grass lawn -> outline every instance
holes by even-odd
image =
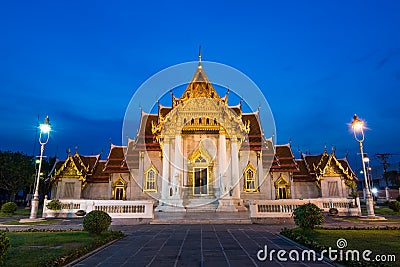
[[[3,222],[2,225],[35,225],[52,224],[60,222],[62,220],[53,219],[51,220],[46,220],[35,222],[30,222],[24,223],[17,221],[13,221]]]
[[[24,216],[29,217],[30,213],[30,209],[20,208],[18,208],[16,212],[13,214],[8,214],[1,212],[0,213],[0,217],[17,217]],[[40,217],[42,213],[42,209],[40,207],[38,210],[38,215],[40,215]]]
[[[20,267],[37,266],[60,266],[77,258],[85,253],[122,236],[122,233],[113,231],[108,231],[104,232],[100,235],[92,235],[83,231],[67,231],[63,232],[7,232],[6,234],[10,239],[11,246],[8,251],[3,264],[5,266],[16,266]],[[59,260],[68,255],[66,262]]]
[[[391,218],[387,218],[387,219],[383,221],[379,220],[363,220],[357,217],[347,217],[342,219],[346,221],[361,222],[367,222],[372,224],[376,223],[389,222],[393,222],[400,223],[400,217],[399,219]]]
[[[337,249],[336,241],[340,238],[344,238],[347,242],[347,247],[343,250],[352,250],[357,249],[361,253],[365,250],[372,250],[371,258],[375,257],[375,255],[396,255],[396,263],[392,263],[392,266],[399,266],[400,262],[400,230],[329,230],[327,229],[303,230],[299,228],[293,230],[304,235],[310,239],[315,241],[322,245],[336,249]]]
[[[374,211],[376,215],[391,215],[400,216],[400,212],[396,212],[389,208],[384,206],[380,207],[375,206]],[[361,208],[362,214],[366,214],[367,213],[366,208]]]

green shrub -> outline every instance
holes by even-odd
[[[83,226],[84,230],[90,232],[90,233],[99,234],[104,231],[107,230],[111,223],[111,217],[105,212],[97,210],[96,210],[89,212],[83,219]]]
[[[10,214],[14,214],[16,212],[17,208],[17,204],[13,202],[8,202],[4,204],[3,204],[1,208],[1,211],[4,213]]]
[[[389,201],[388,207],[393,210],[393,211],[398,212],[400,211],[400,201],[391,201],[390,203]]]
[[[400,195],[398,196],[397,196],[396,200],[400,202]]]
[[[10,239],[6,236],[5,231],[0,231],[0,261],[1,263],[6,254],[8,249],[10,246]]]
[[[62,205],[61,201],[57,199],[54,199],[52,200],[48,203],[47,203],[46,207],[51,210],[61,210],[62,206]]]
[[[300,206],[294,210],[293,214],[296,225],[304,229],[314,229],[316,225],[320,225],[322,224],[324,220],[324,216],[323,215],[322,210],[315,205],[311,203],[308,203],[301,206]]]

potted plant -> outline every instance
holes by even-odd
[[[48,209],[46,218],[47,217],[57,217],[59,213],[59,212],[62,208],[62,204],[60,200],[56,199],[54,199],[52,200],[46,204],[46,208]]]

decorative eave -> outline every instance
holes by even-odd
[[[327,173],[327,169],[331,166],[333,160],[334,165],[339,168],[339,169],[342,173],[343,174],[345,179],[350,180],[355,180],[357,179],[351,169],[348,167],[345,169],[342,165],[337,159],[334,153],[328,154],[325,149],[323,156],[322,156],[320,161],[315,168],[315,174],[318,181],[322,179],[325,174]],[[327,161],[326,157],[328,157]]]
[[[86,172],[87,174],[89,171],[89,165],[85,165],[85,164],[82,160],[79,154],[77,153],[79,152],[76,152],[73,157],[77,159],[80,165]]]
[[[65,169],[67,168],[68,164],[71,164],[72,167],[78,177],[79,177],[78,180],[82,182],[82,184],[83,186],[86,182],[86,173],[83,173],[82,170],[79,170],[75,163],[75,162],[72,155],[68,155],[67,159],[64,162],[58,170],[55,170],[54,174],[51,178],[53,181],[58,179],[58,178]]]
[[[73,169],[76,171],[77,175],[82,175],[82,171],[79,170],[76,165],[73,159],[72,155],[68,155],[67,159],[64,162],[61,166],[60,169],[56,170],[54,175],[55,177],[60,175],[62,171],[66,168],[69,162],[73,163],[72,164]]]

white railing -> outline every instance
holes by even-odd
[[[326,198],[322,198],[318,199],[292,199],[270,200],[257,200],[249,201],[250,215],[251,218],[262,218],[285,217],[291,217],[295,209],[300,206],[309,203],[313,203],[325,212],[329,212],[330,208],[334,208],[338,210],[339,215],[356,216],[360,216],[361,212],[359,200],[340,198],[334,198],[330,199]]]
[[[118,200],[93,200],[71,199],[61,199],[62,206],[61,210],[51,210],[46,207],[47,203],[51,201],[46,199],[45,198],[43,208],[43,213],[42,217],[47,218],[72,218],[83,217],[77,215],[77,211],[84,211],[86,214],[93,210],[100,210],[108,213],[111,218],[125,218],[148,219],[154,219],[153,206],[153,201],[149,200],[126,201]]]

